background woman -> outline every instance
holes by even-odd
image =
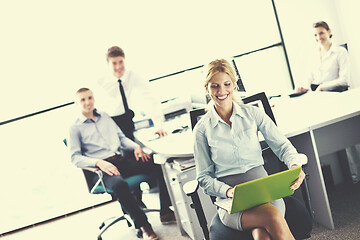
[[[322,21],[313,24],[315,40],[318,44],[318,51],[311,63],[311,70],[306,84],[298,89],[298,91],[307,91],[310,87],[312,91],[343,91],[348,89],[350,78],[348,54],[346,49],[337,45],[332,42],[332,32],[327,23]]]

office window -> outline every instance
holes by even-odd
[[[0,5],[0,21],[6,23],[2,29],[2,39],[0,61],[2,68],[1,73],[0,102],[8,102],[6,110],[0,117],[2,121],[72,101],[74,91],[80,87],[87,86],[107,71],[105,58],[106,48],[117,44],[124,48],[128,65],[150,79],[204,64],[211,59],[219,57],[229,57],[276,43],[280,40],[270,0],[241,1],[236,0],[214,1],[191,1],[171,2],[162,0],[146,1],[127,1],[87,2],[85,11],[83,2],[63,1],[55,4],[37,0],[30,2],[22,0],[14,2],[9,2]]]
[[[266,92],[268,96],[275,95],[288,91],[292,89],[289,73],[285,60],[284,54],[282,46],[278,46],[239,57],[234,59],[246,91],[248,95],[259,92]]]
[[[189,109],[206,103],[204,83],[203,68],[202,66],[199,66],[194,69],[184,71],[173,75],[165,76],[155,80],[150,81],[150,84],[152,91],[162,104],[162,105],[181,104],[189,110]]]

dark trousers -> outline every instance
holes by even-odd
[[[338,92],[342,92],[348,90],[349,86],[338,86],[334,87],[326,91]],[[317,84],[311,84],[311,90],[314,91],[318,88],[319,85]]]
[[[312,91],[315,91],[319,85],[320,84],[311,84],[311,86],[310,86]]]
[[[132,119],[134,116],[134,112],[131,110],[130,110],[124,114],[116,116],[111,117],[120,128],[121,130],[125,135],[125,136],[134,141],[135,138],[133,133],[134,133],[135,128],[134,123]]]
[[[117,199],[126,213],[128,213],[134,222],[136,228],[143,226],[147,222],[147,218],[145,214],[141,209],[138,204],[135,197],[132,192],[125,180],[128,177],[139,174],[150,174],[153,176],[159,187],[160,211],[160,215],[166,214],[171,211],[169,207],[171,206],[171,202],[161,168],[161,166],[153,163],[153,159],[149,160],[149,162],[136,161],[136,160],[132,151],[130,152],[125,152],[124,157],[118,157],[113,160],[108,160],[118,168],[121,174],[120,176],[110,176],[104,172],[104,178],[105,186],[113,191],[114,195]],[[94,179],[95,182],[98,179]]]

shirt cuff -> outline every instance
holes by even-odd
[[[301,166],[307,164],[308,160],[306,155],[302,154],[298,154],[297,158],[292,159],[289,163],[288,167],[290,170],[291,166],[292,166],[296,164],[296,165]]]
[[[226,184],[223,184],[221,187],[219,192],[222,198],[227,198],[227,197],[226,193],[229,188],[230,188],[232,187]]]

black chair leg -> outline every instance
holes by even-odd
[[[303,182],[303,187],[302,185],[301,190],[303,197],[304,202],[307,209],[312,218],[314,218],[314,214],[311,202],[310,194],[307,180],[308,178],[308,174],[307,176],[306,174],[305,179]]]
[[[117,218],[104,228],[102,227],[104,227],[104,223],[101,224],[100,229],[102,229],[102,230],[98,236],[98,240],[101,240],[102,239],[101,236],[107,229],[116,223],[122,220],[126,220],[129,227],[133,226],[132,225],[128,218],[127,219],[126,215],[124,215],[122,216]]]
[[[196,193],[191,195],[192,202],[193,202],[191,207],[195,209],[196,214],[198,218],[199,223],[202,229],[204,235],[204,239],[209,240],[209,233],[207,223],[207,221],[204,213],[203,210],[198,193],[196,191]],[[197,206],[199,207],[194,207]]]

